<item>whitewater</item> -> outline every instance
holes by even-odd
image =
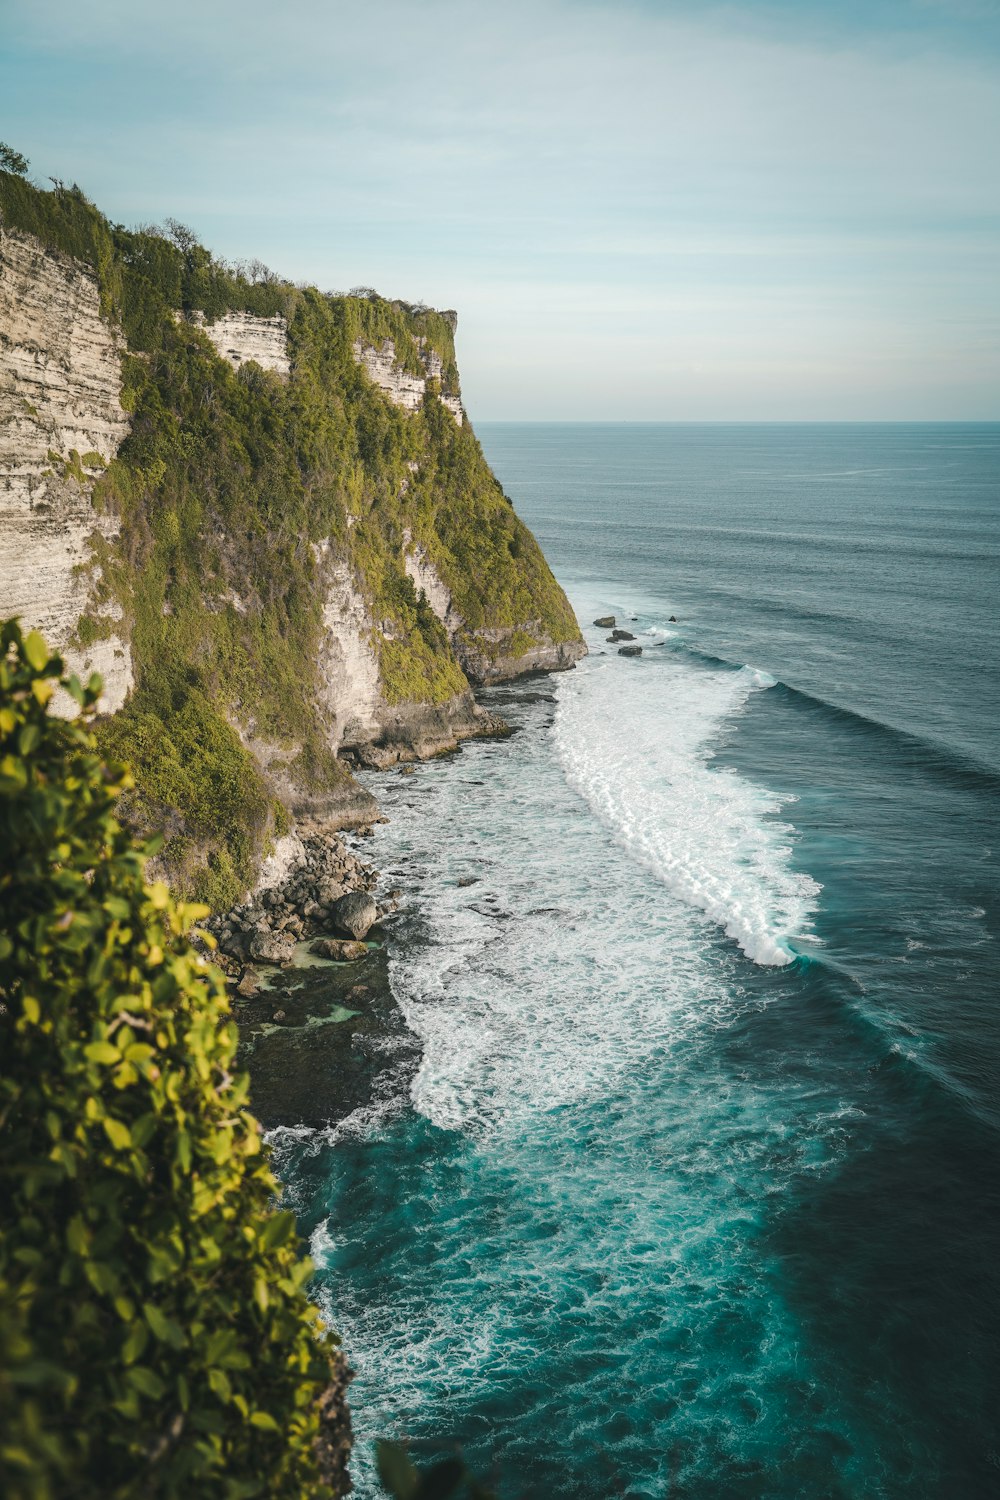
[[[587,429],[537,426],[487,429],[487,453],[571,594],[591,651],[574,672],[497,689],[488,699],[515,733],[371,784],[388,816],[365,851],[407,898],[392,931],[388,971],[413,1062],[394,1070],[399,1037],[385,1037],[386,1068],[370,1106],[324,1128],[277,1131],[277,1161],[318,1266],[316,1293],[355,1365],[356,1489],[374,1500],[373,1440],[403,1436],[421,1461],[460,1449],[505,1500],[724,1495],[734,1500],[993,1496],[990,1393],[995,1387],[1000,1292],[992,1246],[1000,1224],[1000,1030],[996,1017],[998,901],[997,623],[988,585],[999,560],[997,428]],[[592,620],[613,613],[643,655],[623,658]]]

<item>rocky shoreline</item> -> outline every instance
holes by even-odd
[[[209,919],[204,925],[218,945],[213,959],[227,976],[240,1038],[241,1061],[250,1070],[253,1109],[265,1126],[329,1126],[370,1103],[388,1066],[395,1076],[417,1065],[417,1044],[406,1029],[389,985],[385,922],[398,908],[400,891],[379,892],[380,873],[347,844],[371,836],[371,824],[348,835],[317,823],[297,829],[289,869],[233,908]]]
[[[361,959],[363,942],[370,930],[397,908],[400,893],[394,890],[380,903],[373,896],[379,884],[379,872],[352,853],[336,830],[315,826],[301,833],[297,841],[302,853],[284,879],[261,889],[228,911],[211,917],[203,926],[217,939],[217,961],[235,985],[237,996],[253,996],[261,980],[254,965],[292,965],[299,943],[315,937],[314,950],[333,960]],[[363,838],[371,829],[357,830]]]

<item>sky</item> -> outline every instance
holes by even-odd
[[[772,0],[729,4],[628,0],[158,0],[0,0],[0,136],[29,157],[34,180],[76,181],[113,221],[131,224],[178,217],[220,256],[262,259],[285,277],[337,291],[366,284],[387,295],[456,309],[464,400],[473,420],[1000,420],[1000,0]]]

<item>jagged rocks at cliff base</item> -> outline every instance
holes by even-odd
[[[362,898],[363,911],[371,916],[364,932],[380,917],[395,909],[398,893],[390,896],[381,911],[370,895],[378,883],[378,872],[355,857],[332,829],[307,830],[299,841],[302,857],[276,885],[263,889],[228,911],[209,918],[204,928],[217,939],[219,960],[237,978],[248,961],[282,965],[293,962],[296,942],[343,925],[334,916],[341,900]],[[364,935],[347,928],[354,939]]]
[[[331,910],[332,917],[337,926],[347,931],[357,940],[362,940],[378,919],[378,911],[375,903],[369,894],[360,891],[347,894],[336,901]]]
[[[295,938],[290,932],[276,932],[264,926],[251,935],[248,946],[250,956],[259,961],[278,964],[286,964],[291,962],[294,956]]]
[[[336,962],[354,962],[367,958],[368,950],[364,942],[360,941],[323,938],[316,940],[309,951],[316,956],[326,958]]]

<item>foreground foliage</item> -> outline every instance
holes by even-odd
[[[63,682],[82,710],[73,722],[48,712],[63,663],[12,621],[0,629],[0,1257],[0,1492],[9,1500],[137,1496],[318,1497],[338,1492],[349,1439],[343,1426],[344,1367],[303,1291],[311,1266],[299,1254],[292,1214],[272,1211],[276,1185],[246,1100],[247,1081],[233,1072],[236,1041],[221,977],[192,947],[188,933],[204,908],[175,904],[164,886],[144,884],[145,854],[115,819],[115,804],[130,779],[124,768],[101,760],[90,728],[100,683]]]

